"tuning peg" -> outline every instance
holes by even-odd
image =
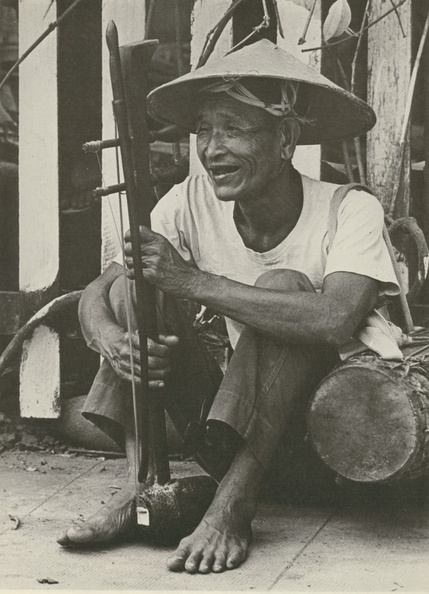
[[[86,153],[95,153],[106,148],[116,147],[120,146],[120,142],[118,138],[113,139],[91,141],[87,142],[82,145],[82,150]]]
[[[94,197],[102,197],[121,192],[126,191],[126,184],[124,183],[120,183],[114,185],[102,187],[98,187],[94,189],[92,193]]]

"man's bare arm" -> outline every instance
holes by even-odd
[[[249,286],[226,278],[201,271],[185,262],[174,248],[164,237],[145,228],[141,228],[142,246],[142,265],[145,278],[165,292],[203,304],[226,316],[276,338],[292,343],[303,344],[331,344],[337,346],[347,342],[369,311],[374,307],[378,292],[378,283],[373,279],[360,275],[344,272],[331,273],[325,280],[321,294],[300,292],[296,293],[285,293],[280,291]],[[126,249],[128,265],[132,276],[132,263],[130,245],[126,244]]]
[[[140,372],[139,339],[137,332],[132,333],[131,338],[133,357],[133,368],[131,364],[129,333],[127,329],[121,326],[116,319],[111,307],[109,297],[111,288],[116,279],[123,276],[123,267],[116,263],[112,263],[106,270],[85,289],[80,302],[79,315],[83,334],[88,345],[107,359],[117,374],[123,379],[130,381],[134,372],[135,378],[139,382]],[[149,386],[155,388],[161,388],[164,384],[164,380],[170,372],[169,355],[170,348],[178,344],[178,337],[171,335],[160,335],[158,342],[148,341]]]
[[[108,349],[108,345],[112,338],[120,333],[123,333],[115,318],[109,303],[109,292],[115,280],[123,274],[123,268],[118,264],[113,262],[102,274],[88,285],[83,292],[79,306],[79,318],[81,325],[83,335],[89,347],[98,352],[105,357],[109,356]]]
[[[304,344],[315,344],[324,343],[338,346],[348,341],[364,318],[374,306],[378,292],[378,283],[371,278],[350,273],[337,272],[330,275],[326,278],[321,294],[306,292],[285,293],[280,291],[248,286],[225,278],[204,273],[200,273],[190,288],[189,298],[194,299],[222,314],[262,332],[289,343]]]

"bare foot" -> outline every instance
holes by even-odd
[[[216,502],[217,496],[215,502],[194,532],[189,536],[183,539],[175,553],[168,559],[167,564],[169,571],[186,571],[190,573],[208,573],[212,571],[217,573],[238,567],[246,558],[251,540],[251,523],[257,506],[249,506],[249,502],[241,502],[229,503],[221,507],[223,496]]]
[[[111,498],[108,503],[80,526],[73,525],[56,540],[59,544],[66,547],[73,547],[109,542],[131,531],[136,524],[135,491],[135,486],[128,486]]]

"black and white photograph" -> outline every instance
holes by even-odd
[[[425,0],[0,0],[0,590],[8,591],[387,592],[429,592],[429,165],[429,2]]]

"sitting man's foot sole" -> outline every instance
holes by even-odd
[[[73,525],[66,530],[56,541],[63,547],[78,547],[96,545],[103,543],[113,542],[127,535],[135,533],[136,523],[135,490],[127,487],[120,492],[112,497],[110,501],[94,515],[80,525]]]

